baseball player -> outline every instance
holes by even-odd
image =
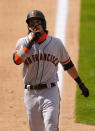
[[[59,118],[60,108],[60,96],[57,83],[58,81],[58,77],[57,72],[59,62],[63,66],[64,70],[68,72],[72,78],[76,81],[84,96],[87,97],[89,96],[89,91],[80,78],[72,61],[61,40],[52,36],[48,36],[48,31],[46,28],[46,21],[45,17],[41,11],[35,10],[31,10],[27,16],[27,17],[26,21],[28,29],[28,35],[25,37],[18,40],[15,51],[13,54],[13,60],[16,65],[18,65],[22,64],[23,68],[23,80],[25,85],[24,90],[24,101],[26,108],[29,123],[30,131],[58,131]]]

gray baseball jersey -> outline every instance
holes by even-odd
[[[34,85],[43,84],[45,83],[49,87],[51,86],[51,83],[56,83],[54,87],[53,88],[48,88],[40,90],[31,90],[25,89],[24,92],[25,93],[24,98],[24,102],[26,106],[28,118],[30,129],[30,131],[58,131],[58,125],[60,108],[60,96],[57,84],[58,78],[57,72],[58,68],[58,64],[59,62],[63,64],[67,63],[70,59],[68,54],[63,44],[60,39],[53,37],[47,35],[47,37],[45,41],[40,44],[36,43],[33,45],[29,53],[29,54],[26,55],[25,60],[22,64],[23,64],[23,76],[24,84],[27,85]],[[27,37],[26,37],[19,39],[16,46],[18,47],[18,46],[22,48],[29,42]]]
[[[58,80],[57,69],[58,71],[58,63],[60,62],[64,62],[68,60],[69,58],[69,56],[65,48],[64,47],[63,43],[57,38],[49,36],[47,36],[47,39],[41,44],[34,44],[31,49],[30,53],[29,53],[25,63],[23,63],[23,79],[25,84],[30,84],[35,85],[41,83],[46,83],[57,82]],[[22,39],[18,40],[17,45],[18,47],[18,45],[22,47],[26,45],[24,44],[27,44],[28,40],[26,36],[25,38],[20,38]]]

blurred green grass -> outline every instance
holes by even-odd
[[[80,45],[79,52],[78,71],[80,76],[84,82],[87,87],[88,87],[90,92],[90,96],[87,98],[83,97],[81,94],[81,93],[80,89],[77,89],[76,98],[76,107],[75,111],[76,115],[76,122],[81,123],[90,124],[95,125],[95,1],[93,0],[81,0],[81,8],[80,25],[80,37],[79,41]]]

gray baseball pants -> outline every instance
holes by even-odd
[[[55,87],[43,89],[41,90],[31,90],[25,89],[24,92],[24,102],[25,104],[28,117],[28,118],[29,123],[30,131],[58,131],[59,118],[60,106],[60,96],[58,87],[55,86]]]

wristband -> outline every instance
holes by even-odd
[[[66,70],[67,70],[73,67],[74,65],[71,60],[68,62],[68,63],[63,65],[65,71]]]

